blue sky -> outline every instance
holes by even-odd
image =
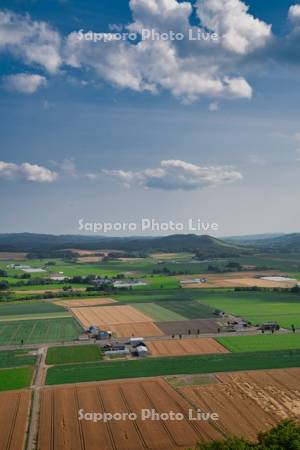
[[[78,233],[78,221],[81,217],[87,222],[118,222],[139,221],[142,217],[185,222],[191,217],[219,224],[219,235],[299,231],[300,113],[299,45],[300,41],[300,5],[290,1],[247,1],[248,9],[241,0],[201,0],[191,3],[172,0],[90,1],[88,5],[82,1],[10,1],[0,1],[0,182],[1,232],[17,232]],[[138,34],[144,29],[154,29],[159,33],[174,31],[184,33],[184,41],[93,42],[79,38],[79,30],[108,33],[112,24],[122,25],[125,33],[128,25]],[[219,35],[217,43],[189,41],[186,33],[197,26],[202,33]]]

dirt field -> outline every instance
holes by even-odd
[[[18,252],[0,252],[0,260],[19,261],[21,261],[26,260],[27,254],[28,253]]]
[[[0,449],[7,450],[23,450],[25,439],[25,433],[27,425],[27,418],[28,418],[31,393],[28,389],[28,391],[17,391],[0,393],[0,425],[1,429],[0,436]]]
[[[218,329],[218,325],[217,321],[208,319],[197,319],[195,320],[191,320],[171,322],[158,322],[157,325],[162,331],[166,335],[170,336],[174,334],[175,335],[177,334],[188,335],[188,331],[190,330],[192,335],[196,335],[199,329],[200,334],[212,333],[216,333]]]
[[[226,349],[212,338],[192,339],[178,340],[180,339],[172,340],[150,341],[146,341],[146,344],[150,352],[151,356],[169,356],[192,355],[222,353],[228,353],[228,350]]]
[[[300,419],[300,369],[275,369],[277,370],[263,371],[240,372],[216,375],[217,384],[206,386],[195,386],[181,387],[177,390],[195,406],[205,411],[210,410],[219,414],[220,418],[218,425],[226,436],[238,435],[251,439],[255,439],[257,432],[267,430],[285,418],[292,417]]]
[[[110,298],[88,298],[86,299],[81,299],[67,300],[63,300],[55,301],[54,303],[60,306],[62,306],[68,308],[77,307],[87,307],[104,305],[114,303],[116,301]]]
[[[188,402],[162,379],[149,379],[145,381],[128,381],[91,384],[82,386],[74,386],[46,389],[42,391],[42,398],[38,445],[37,450],[140,450],[144,449],[167,450],[185,449],[195,445],[197,441],[204,441],[221,438],[220,434],[213,426],[206,422],[190,421],[188,417],[188,412],[192,405]],[[113,420],[105,423],[101,421],[95,422],[84,420],[78,421],[78,412],[81,408],[86,412],[133,413],[137,414],[136,420]],[[142,409],[154,409],[159,413],[168,413],[172,411],[183,414],[183,420],[178,421],[166,420],[141,420]]]
[[[94,263],[102,261],[104,256],[100,256],[101,255],[97,256],[82,256],[78,258],[77,257],[77,262],[82,263]]]
[[[95,325],[103,329],[109,330],[116,334],[119,337],[142,336],[158,336],[163,335],[163,332],[154,324],[152,319],[131,306],[123,305],[121,306],[109,306],[97,307],[75,308],[71,308],[72,312],[84,327]]]
[[[180,281],[186,281],[190,279],[204,278],[208,281],[204,283],[186,283],[182,284],[182,288],[209,288],[224,287],[222,288],[231,287],[252,287],[254,286],[276,288],[274,287],[290,288],[295,285],[295,281],[270,281],[257,278],[259,276],[271,276],[277,274],[273,271],[266,271],[262,272],[254,271],[246,271],[244,272],[233,272],[217,274],[205,274],[190,276],[179,277]],[[287,274],[280,272],[281,275],[289,277],[289,274]]]

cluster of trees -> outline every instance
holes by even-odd
[[[299,424],[292,420],[285,420],[276,427],[266,432],[257,434],[257,442],[253,443],[244,439],[236,438],[231,438],[220,441],[216,441],[206,444],[198,444],[195,450],[265,450],[269,449],[276,450],[300,450],[300,428]]]
[[[246,287],[235,287],[235,289],[233,289],[237,292],[247,291],[264,292],[285,292],[296,293],[300,293],[300,287],[297,285],[293,286],[295,287],[289,288],[284,288],[276,287],[272,288],[268,287],[250,286]]]
[[[152,273],[155,275],[162,274],[170,276],[183,275],[189,275],[192,273],[189,271],[183,271],[181,270],[177,271],[171,270],[166,267],[159,269],[153,269]]]

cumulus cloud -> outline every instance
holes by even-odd
[[[59,175],[55,172],[50,170],[42,166],[37,165],[26,162],[19,165],[9,162],[0,161],[0,179],[4,179],[11,180],[20,179],[26,181],[42,183],[50,183],[56,180]]]
[[[139,185],[144,187],[165,190],[194,190],[209,187],[214,187],[226,183],[230,183],[242,179],[242,174],[231,166],[199,166],[180,160],[163,160],[158,168],[139,171],[107,170],[102,171],[107,175],[111,176],[121,181],[124,185],[128,187],[132,185]]]
[[[222,36],[221,43],[226,49],[236,53],[244,55],[260,47],[264,47],[271,36],[271,26],[256,18],[248,12],[249,8],[246,4],[239,0],[198,0],[196,5],[198,17],[200,18],[202,25]]]
[[[291,21],[300,21],[300,6],[299,4],[295,4],[295,5],[290,6],[288,13],[288,16]]]
[[[45,77],[37,74],[33,74],[19,73],[21,74],[9,75],[3,77],[4,86],[7,90],[11,91],[15,91],[27,94],[31,94],[37,91],[41,87],[46,85],[47,81]]]
[[[0,11],[0,52],[8,51],[28,64],[36,64],[43,67],[50,73],[56,73],[62,62],[60,46],[61,46],[61,37],[59,33],[51,28],[46,22],[33,21],[29,15],[20,15],[10,11]]]

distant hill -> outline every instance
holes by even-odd
[[[56,251],[71,248],[95,250],[108,249],[145,252],[157,251],[168,252],[196,252],[201,258],[212,257],[223,257],[238,256],[242,254],[247,254],[250,250],[244,247],[233,244],[227,243],[219,239],[204,235],[200,236],[191,234],[184,235],[180,234],[161,237],[144,237],[114,238],[89,236],[69,235],[59,235],[61,236],[26,233],[18,234],[0,234],[0,251],[38,252]]]
[[[300,233],[292,233],[290,234],[280,234],[260,235],[246,236],[225,238],[225,241],[231,244],[236,244],[241,246],[245,245],[254,247],[260,250],[271,252],[291,253],[296,252],[300,252]]]

